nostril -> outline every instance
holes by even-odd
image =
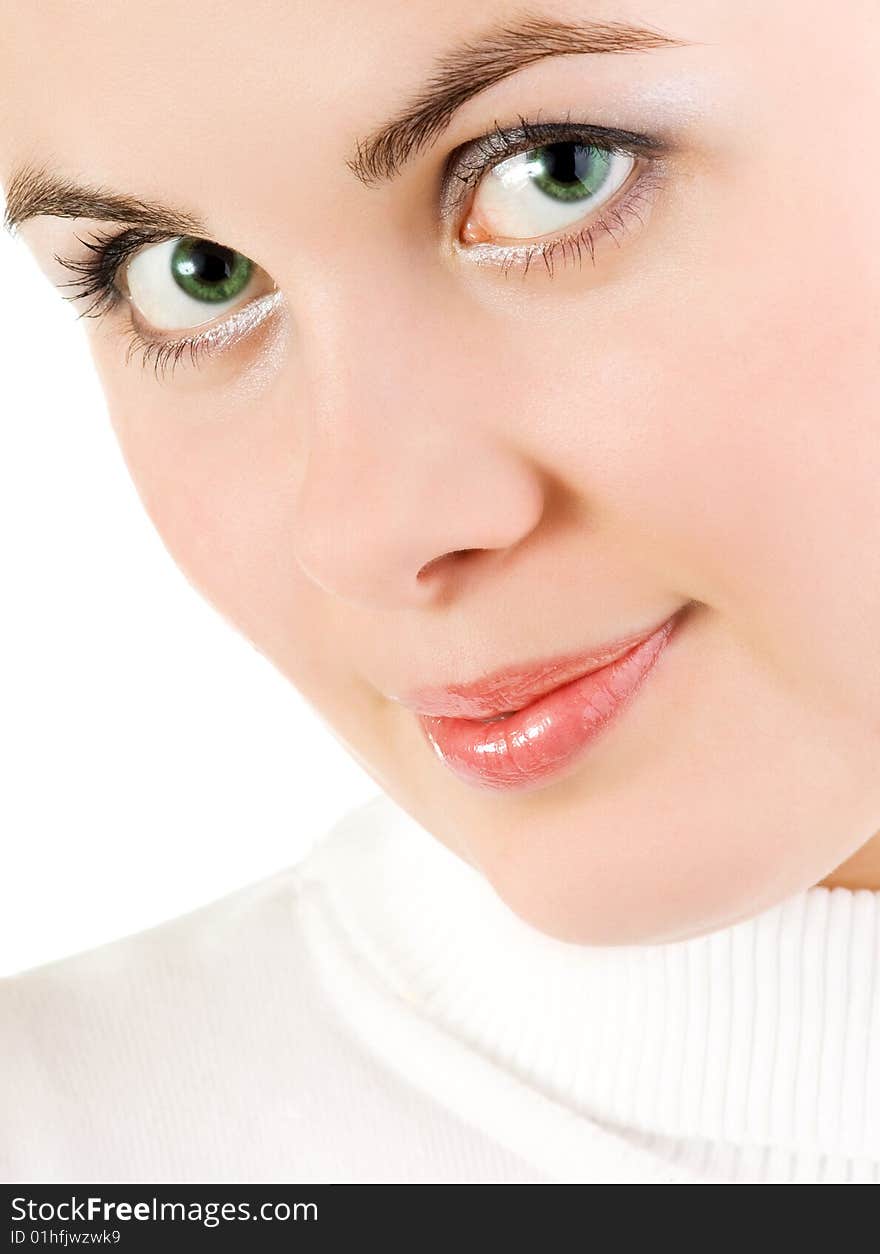
[[[420,580],[426,577],[431,570],[439,564],[454,559],[462,557],[474,551],[475,550],[456,550],[442,555],[426,563],[418,572],[416,577]]]

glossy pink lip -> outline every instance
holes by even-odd
[[[659,657],[681,615],[681,609],[646,635],[618,642],[588,657],[558,659],[537,670],[499,672],[475,684],[420,693],[417,708],[422,729],[441,761],[461,779],[489,789],[526,790],[566,774],[589,743],[603,730],[639,687]],[[514,711],[492,721],[485,721],[492,711]],[[451,716],[437,712],[438,706],[455,711]]]
[[[495,671],[473,682],[445,686],[421,687],[394,699],[418,714],[467,719],[485,719],[521,709],[539,697],[572,680],[586,675],[619,658],[657,631],[659,627],[655,626],[647,630],[622,637],[588,652],[570,653],[546,658],[527,667],[508,666]]]

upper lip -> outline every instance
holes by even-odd
[[[507,666],[486,674],[471,682],[419,687],[391,698],[422,715],[474,719],[484,719],[521,709],[543,695],[566,683],[585,676],[618,659],[645,640],[661,627],[671,615],[646,629],[620,637],[612,641],[586,651],[571,652],[535,660],[527,664]]]

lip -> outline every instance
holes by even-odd
[[[524,791],[547,783],[567,773],[584,751],[627,705],[654,666],[682,616],[682,607],[647,634],[620,640],[590,654],[559,658],[526,672],[506,669],[475,683],[443,689],[421,690],[404,703],[417,700],[417,716],[423,731],[439,759],[459,778],[483,788]]]
[[[647,639],[682,612],[685,607],[680,607],[671,617],[642,631],[629,633],[588,651],[571,652],[541,659],[527,666],[509,666],[499,669],[471,682],[444,686],[423,686],[393,699],[419,714],[472,720],[487,719],[521,709],[545,694],[574,679],[583,677],[616,660]]]

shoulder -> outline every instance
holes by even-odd
[[[101,1162],[114,1162],[119,1179],[134,1178],[154,1160],[173,1173],[175,1144],[189,1161],[218,1179],[223,1128],[216,1118],[221,1092],[224,1123],[237,1107],[259,1121],[261,1103],[287,1109],[294,1120],[302,1109],[302,1094],[320,1084],[334,1045],[319,979],[313,971],[301,921],[302,898],[320,887],[349,843],[381,829],[382,796],[353,809],[322,834],[300,862],[164,924],[0,981],[0,1105],[5,1113],[0,1146],[0,1173],[4,1179],[88,1178]]]

